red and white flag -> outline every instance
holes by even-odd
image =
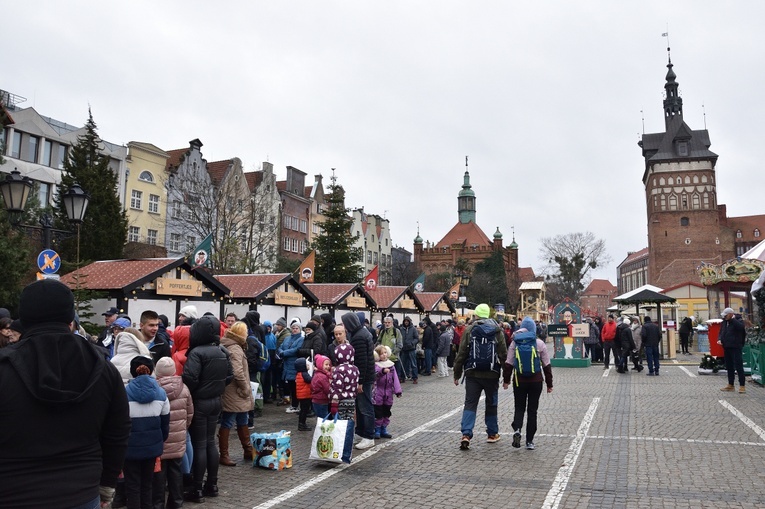
[[[377,288],[379,275],[379,266],[376,265],[364,279],[364,286],[367,291],[375,290]]]

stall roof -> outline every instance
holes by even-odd
[[[367,290],[366,292],[373,302],[375,308],[383,310],[391,308],[393,304],[407,294],[414,300],[414,294],[408,286],[378,286],[373,290]]]
[[[193,269],[185,258],[149,258],[143,259],[109,260],[97,261],[61,277],[62,282],[73,288],[78,284],[76,277],[80,278],[79,286],[84,289],[101,291],[110,290],[120,290],[127,292],[139,288],[145,284],[152,281],[173,269],[180,268],[193,275],[214,292],[221,296],[229,294],[229,288],[214,278],[210,273],[203,269]]]
[[[612,300],[618,302],[627,299],[640,292],[647,289],[660,294],[663,290],[661,288],[648,284],[647,284],[632,290],[616,297]]]
[[[368,304],[371,304],[370,300],[367,295],[363,290],[363,285],[356,283],[305,283],[304,285],[312,294],[316,296],[317,304],[322,305],[335,306],[341,302],[356,291],[360,290],[361,295],[367,300]]]
[[[316,302],[317,299],[315,295],[303,285],[301,285],[294,279],[290,273],[281,273],[277,274],[246,274],[218,275],[214,277],[230,289],[230,298],[235,299],[257,299],[266,295],[286,283],[290,284],[305,296],[309,301]]]
[[[445,293],[441,292],[418,292],[414,293],[415,300],[419,303],[421,308],[426,312],[432,312],[437,310],[436,308],[442,301],[446,303],[451,313],[455,312],[455,310],[452,302],[445,298]]]
[[[646,288],[627,297],[621,298],[618,297],[613,300],[623,304],[659,303],[672,303],[677,302],[675,298],[659,293],[650,289]]]

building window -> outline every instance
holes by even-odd
[[[740,229],[736,231],[736,238],[738,239],[742,238],[742,232]]]
[[[283,217],[283,222],[282,227],[286,229],[290,228],[290,224],[291,224],[290,220],[290,216],[286,214],[284,214]]]
[[[32,136],[30,135],[28,145],[28,161],[35,163],[37,162],[39,138]]]
[[[129,227],[128,238],[128,242],[139,242],[140,232],[140,228],[135,226],[131,226]]]
[[[367,252],[367,263],[372,263],[372,252],[373,251],[369,250]]]
[[[689,226],[689,218],[687,217],[682,217],[680,220],[680,225],[683,226]]]
[[[182,205],[180,201],[176,200],[174,201],[173,202],[172,213],[172,217],[176,219],[181,217],[182,213]]]
[[[290,249],[290,238],[286,237],[285,237],[283,241],[283,248],[285,251],[289,251]]]
[[[292,252],[298,252],[298,247],[299,247],[298,243],[298,239],[294,238],[292,239],[291,240],[291,248]]]
[[[692,196],[692,208],[695,209],[699,209],[700,207],[700,199],[698,194],[694,193]]]
[[[46,166],[51,166],[52,151],[52,143],[50,140],[46,140],[44,143],[43,159],[42,163]]]
[[[664,186],[665,184],[665,180],[662,176],[659,180],[659,184],[660,186]]]
[[[704,193],[702,203],[703,201],[703,207],[704,209],[708,209],[710,206],[709,195],[708,193]]]
[[[760,230],[756,228],[755,227],[753,234],[754,238],[759,238],[760,236]]]
[[[64,169],[64,164],[66,159],[67,151],[67,147],[64,145],[59,145],[58,148],[58,154],[56,163],[56,167],[59,169]]]
[[[683,156],[688,156],[688,143],[685,141],[680,141],[682,142],[678,142],[677,146],[678,150],[678,155]]]
[[[49,205],[50,193],[50,184],[45,183],[41,182],[36,182],[37,192],[37,196],[39,203],[40,207],[46,207]]]
[[[298,230],[302,233],[307,233],[307,221],[303,219],[300,219],[299,224],[300,230]]]
[[[156,245],[157,241],[158,231],[156,230],[148,229],[147,234],[147,241],[149,245]]]
[[[170,236],[170,250],[174,252],[178,252],[180,251],[180,247],[181,235],[176,233],[172,233]]]
[[[154,182],[154,178],[151,172],[145,170],[140,173],[139,180],[147,182],[152,183]]]
[[[142,192],[137,190],[132,190],[131,193],[131,200],[130,205],[132,209],[136,209],[140,210],[142,205],[141,203],[142,199]]]
[[[313,222],[312,225],[312,232],[314,235],[318,235],[320,231],[319,225],[315,222]]]
[[[300,243],[300,252],[303,253],[305,252],[307,247],[306,242],[305,240],[301,240]]]
[[[295,231],[299,231],[299,222],[297,217],[291,217],[291,229]]]
[[[158,195],[150,194],[149,199],[148,208],[148,212],[153,213],[159,213],[159,206],[160,198]]]
[[[186,237],[186,251],[190,252],[196,248],[197,244],[197,240],[195,236],[190,235]]]
[[[20,158],[21,150],[21,144],[22,136],[21,132],[14,131],[11,150],[11,157],[18,159]]]
[[[669,209],[672,210],[677,210],[677,196],[672,194],[669,198]]]
[[[379,253],[375,252],[373,254],[373,264],[378,264],[378,254]]]

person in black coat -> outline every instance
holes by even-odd
[[[430,318],[426,316],[423,320],[423,327],[422,346],[424,353],[424,357],[422,369],[420,373],[424,376],[430,376],[432,371],[433,361],[433,352],[436,346],[437,339],[439,336],[435,334],[433,324]]]
[[[718,344],[722,344],[724,351],[724,357],[728,379],[728,385],[722,388],[723,391],[733,391],[734,387],[735,375],[738,374],[740,387],[739,392],[745,394],[745,374],[742,353],[746,337],[746,332],[742,321],[736,317],[732,308],[726,308],[722,314],[723,320],[718,338]]]
[[[0,407],[3,413],[0,440],[0,506],[21,508],[91,506],[110,503],[126,453],[130,428],[130,419],[126,392],[119,372],[93,344],[72,333],[69,327],[74,319],[74,296],[66,285],[51,279],[44,279],[26,286],[20,296],[19,315],[25,334],[20,341],[0,350]]]
[[[351,312],[344,314],[341,318],[348,335],[348,340],[355,352],[354,363],[359,371],[359,377],[356,404],[357,421],[356,432],[363,439],[355,446],[360,449],[364,449],[374,446],[374,433],[375,421],[373,401],[373,391],[375,380],[374,343],[371,334],[361,323],[359,317],[356,313]]]
[[[191,393],[194,406],[194,416],[189,430],[194,454],[192,469],[194,488],[188,499],[194,502],[204,501],[205,496],[215,497],[218,493],[217,483],[218,479],[219,452],[215,440],[215,432],[221,409],[221,396],[233,378],[233,371],[228,352],[220,344],[220,322],[216,317],[205,315],[193,323],[190,329],[189,348],[182,378]],[[203,486],[205,470],[208,478]]]
[[[300,357],[309,358],[313,364],[313,359],[316,354],[327,355],[327,346],[324,337],[324,332],[318,322],[312,319],[305,326],[305,331],[306,335],[302,347],[298,351],[298,356]]]

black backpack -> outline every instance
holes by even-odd
[[[498,325],[492,318],[480,321],[473,325],[470,331],[470,342],[468,346],[468,357],[463,368],[466,372],[470,370],[483,371],[493,371],[499,373],[501,365],[497,351],[496,333],[500,330]]]

